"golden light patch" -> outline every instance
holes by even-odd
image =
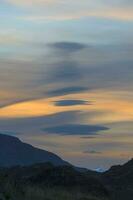
[[[39,100],[35,100],[26,102],[18,103],[0,109],[0,117],[3,118],[15,118],[32,117],[45,116],[65,111],[80,110],[84,112],[90,112],[95,114],[93,115],[89,115],[89,119],[85,118],[85,123],[105,123],[112,122],[129,121],[133,120],[133,103],[127,99],[123,99],[117,95],[111,91],[110,92],[104,91],[96,91],[94,92],[86,93],[70,95],[54,98],[43,99]],[[91,104],[82,105],[68,106],[56,106],[53,102],[60,100],[65,100],[70,99],[82,99],[87,101],[87,100],[91,102]]]
[[[70,106],[69,108],[64,106],[62,108],[61,106],[59,107],[54,105],[53,101],[49,100],[51,99],[46,100],[42,99],[43,100],[38,100],[30,101],[19,103],[14,104],[0,109],[0,117],[3,118],[18,118],[33,117],[44,116],[54,114],[60,112],[71,110],[73,110],[73,107]],[[80,106],[77,106],[77,109],[80,109]]]

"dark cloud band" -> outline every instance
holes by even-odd
[[[76,87],[72,86],[74,87],[66,87],[54,90],[47,92],[47,95],[50,96],[59,96],[71,94],[79,93],[87,91],[89,89],[87,87],[75,86]]]
[[[81,100],[59,100],[61,101],[56,101],[55,104],[57,106],[73,106],[80,105],[84,105],[91,104],[87,101]]]
[[[87,47],[86,46],[86,45],[81,43],[71,42],[54,42],[56,43],[49,44],[49,46],[55,49],[62,50],[60,51],[65,51],[67,53],[71,53],[76,51],[81,50]]]
[[[105,131],[110,129],[108,128],[103,126],[91,125],[71,124],[66,124],[68,125],[64,125],[52,127],[44,128],[43,131],[46,131],[44,132],[48,133],[63,135],[94,135],[101,131]]]

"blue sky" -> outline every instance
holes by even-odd
[[[107,1],[103,0],[98,1],[60,0],[2,0],[0,8],[0,97],[0,132],[7,134],[16,135],[25,141],[37,146],[54,152],[76,165],[92,168],[96,168],[100,167],[107,168],[114,164],[123,163],[133,156],[133,138],[132,131],[133,127],[132,123],[133,119],[133,96],[132,92],[133,80],[133,42],[132,38],[133,32],[133,2],[126,0]]]

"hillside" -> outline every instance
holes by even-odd
[[[132,200],[133,198],[133,159],[123,165],[114,166],[109,169],[111,170],[109,170],[103,174],[102,178],[105,180],[106,185],[108,185],[109,189],[110,191],[111,189],[112,197],[113,199],[130,200]]]
[[[27,200],[108,200],[109,195],[107,190],[105,186],[101,182],[99,178],[95,173],[81,172],[77,171],[74,167],[70,166],[55,166],[49,163],[43,164],[38,164],[31,166],[23,167],[3,168],[0,171],[0,183],[1,193],[3,196],[3,200],[22,200],[20,199]]]
[[[68,163],[64,161],[58,156],[50,152],[36,148],[31,145],[24,143],[17,138],[12,136],[4,135],[0,134],[0,166],[3,167],[8,167],[20,165],[21,166],[31,165],[37,163],[41,163],[50,162],[54,164],[55,165],[67,165]]]

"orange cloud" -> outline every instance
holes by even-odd
[[[52,102],[65,98],[63,97],[45,99],[29,101],[27,102],[18,103],[0,109],[0,118],[16,118],[31,117],[46,116],[48,115],[66,111],[79,110],[81,110],[85,112],[91,112],[95,113],[95,115],[89,116],[89,119],[85,119],[86,123],[109,123],[114,122],[129,121],[133,120],[133,103],[127,99],[123,99],[119,98],[116,94],[112,92],[102,91],[94,91],[96,92],[89,93],[70,95],[69,95],[64,99],[79,99],[90,100],[93,102],[92,105],[86,105],[66,106],[68,107],[62,106],[57,106]]]

